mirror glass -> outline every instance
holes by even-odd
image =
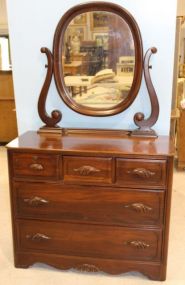
[[[135,66],[135,49],[133,35],[126,21],[115,13],[103,11],[94,11],[90,12],[82,13],[74,17],[67,27],[64,34],[61,58],[65,85],[72,100],[79,105],[99,109],[109,109],[122,102],[128,97],[133,82]]]

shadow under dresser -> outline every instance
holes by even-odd
[[[125,132],[95,132],[73,133],[67,132],[63,135],[28,132],[11,142],[8,146],[8,154],[14,247],[15,266],[25,268],[37,262],[45,263],[61,269],[68,269],[72,268],[87,271],[102,271],[113,274],[118,274],[130,271],[138,271],[155,280],[164,280],[166,275],[167,252],[173,164],[173,144],[167,136],[161,136],[157,138],[143,138],[131,137]]]

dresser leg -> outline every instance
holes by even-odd
[[[166,274],[167,266],[166,265],[162,265],[161,268],[160,281],[165,281],[166,279]]]
[[[144,267],[146,268],[144,269],[138,269],[138,271],[149,278],[149,279],[157,281],[165,281],[166,279],[166,266],[160,265],[156,266],[148,265]]]
[[[30,262],[24,258],[23,260],[20,256],[19,258],[19,255],[15,255],[14,262],[14,266],[17,268],[22,268],[26,269],[30,267],[33,263],[34,262]]]

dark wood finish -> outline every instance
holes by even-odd
[[[94,186],[91,187],[83,186],[55,184],[51,188],[50,184],[45,184],[43,188],[42,188],[40,183],[36,183],[16,182],[14,186],[15,190],[15,201],[17,205],[16,214],[21,218],[44,219],[68,221],[87,222],[104,224],[105,222],[109,225],[156,225],[162,225],[163,220],[164,195],[163,191],[155,191],[153,192],[140,190],[120,189],[107,187],[105,188]]]
[[[64,223],[37,221],[19,220],[17,228],[18,232],[18,237],[21,250],[40,250],[49,253],[79,256],[86,256],[98,258],[109,258],[133,260],[138,260],[142,261],[147,260],[151,260],[155,261],[160,260],[161,232],[160,230],[150,230],[132,229],[124,227],[116,227],[85,224],[80,225],[72,223]]]
[[[37,253],[36,251],[31,253],[28,251],[26,252],[18,252],[15,261],[16,267],[22,268],[26,268],[31,265],[35,263],[35,260],[39,260],[39,261],[56,267],[56,268],[68,270],[68,269],[72,269],[88,272],[106,272],[112,274],[120,274],[124,272],[134,271],[138,271],[146,275],[151,279],[156,279],[156,275],[159,280],[164,280],[163,274],[161,271],[161,266],[159,262],[151,262],[135,261],[135,262],[127,260],[127,261],[124,260],[96,258],[86,257],[82,257],[62,255],[42,253]]]
[[[137,159],[139,160],[133,159],[117,159],[117,176],[116,180],[118,184],[122,184],[127,185],[134,187],[138,187],[139,186],[143,188],[163,188],[167,185],[165,185],[166,181],[166,161],[164,160],[147,160]]]
[[[38,178],[39,179],[47,179],[45,178],[52,179],[57,179],[59,175],[59,155],[48,155],[43,154],[38,156],[38,154],[36,153],[28,153],[30,154],[24,153],[14,153],[13,158],[12,156],[14,167],[14,173],[15,177],[33,177],[34,179]]]
[[[47,94],[51,83],[53,71],[53,58],[52,54],[48,48],[41,48],[41,52],[46,54],[48,63],[44,66],[47,68],[47,72],[46,76],[40,95],[38,103],[38,112],[41,119],[46,125],[47,127],[54,128],[54,127],[58,129],[57,123],[61,121],[62,116],[61,112],[58,110],[53,110],[51,114],[51,117],[47,114],[46,109],[46,104]]]
[[[124,8],[115,4],[108,2],[93,2],[78,5],[68,10],[60,20],[57,26],[54,37],[53,46],[53,54],[48,48],[44,47],[40,51],[46,54],[49,63],[45,66],[48,68],[46,78],[40,94],[38,105],[38,111],[41,119],[45,124],[44,130],[42,127],[42,132],[54,132],[63,133],[60,127],[56,124],[61,120],[62,116],[61,112],[58,110],[54,110],[49,117],[46,111],[46,103],[47,95],[50,85],[53,72],[54,74],[55,82],[60,96],[69,107],[79,113],[91,116],[110,116],[121,112],[130,106],[136,97],[140,88],[142,78],[143,66],[143,53],[142,40],[139,28],[133,16]],[[68,89],[65,85],[62,64],[63,42],[66,29],[71,20],[79,14],[94,11],[105,11],[110,12],[118,16],[124,20],[130,29],[133,37],[135,50],[135,61],[134,76],[132,85],[128,95],[122,102],[112,107],[106,108],[95,108],[81,105],[76,103],[74,99],[69,93]],[[151,110],[152,108],[151,116],[146,120],[143,113],[136,113],[134,120],[139,129],[132,132],[132,136],[156,136],[156,133],[151,128],[157,120],[159,112],[158,102],[154,88],[152,84],[149,72],[149,61],[151,54],[156,52],[156,48],[152,48],[145,54],[144,67],[144,71],[145,79],[151,102]]]
[[[75,156],[77,157],[64,156],[64,181],[67,181],[72,183],[77,182],[82,183],[86,182],[93,183],[111,183],[112,181],[112,158],[90,157],[81,157]]]
[[[167,267],[167,262],[168,248],[169,236],[170,218],[171,202],[172,190],[173,172],[173,159],[174,158],[170,157],[168,159],[168,164],[169,166],[167,170],[168,179],[167,183],[167,187],[168,191],[166,193],[166,201],[164,209],[164,217],[165,233],[163,236],[163,248],[162,255],[161,257],[163,262],[163,266],[161,268],[161,279],[164,280],[165,280]]]
[[[8,145],[8,153],[12,215],[15,266],[25,268],[37,262],[43,262],[62,269],[74,268],[78,270],[94,272],[101,271],[116,274],[131,271],[138,271],[155,280],[165,280],[166,276],[167,256],[170,208],[174,151],[173,144],[168,137],[147,138],[130,137],[127,132],[105,132],[75,131],[66,130],[63,136],[52,134],[39,134],[35,132],[29,132],[21,136]],[[104,181],[100,182],[98,178],[102,172]],[[89,182],[85,180],[88,176]],[[34,174],[44,172],[44,174]]]
[[[38,111],[41,119],[46,125],[42,131],[49,132],[55,132],[64,133],[56,124],[61,120],[62,116],[61,112],[58,110],[54,110],[49,117],[46,111],[46,100],[52,77],[53,72],[54,74],[55,82],[60,96],[69,107],[79,113],[91,116],[110,116],[121,112],[130,106],[136,97],[140,88],[143,68],[145,80],[151,103],[151,115],[146,120],[144,114],[140,112],[136,113],[134,117],[134,122],[140,128],[131,132],[131,136],[158,137],[155,131],[151,129],[158,119],[159,113],[159,105],[156,93],[152,83],[149,71],[150,67],[149,62],[151,55],[157,52],[157,48],[153,47],[146,52],[143,65],[143,54],[142,41],[139,28],[136,22],[130,13],[122,7],[112,3],[98,2],[94,2],[92,3],[88,3],[77,5],[66,12],[60,20],[56,29],[53,44],[53,55],[48,48],[42,48],[41,52],[46,53],[48,61],[46,78],[40,94],[38,105]],[[71,21],[78,15],[87,12],[91,12],[94,11],[107,11],[119,16],[121,18],[127,23],[133,36],[135,52],[135,61],[134,76],[132,85],[128,95],[122,102],[114,106],[107,108],[95,108],[81,105],[76,103],[76,102],[70,94],[67,87],[65,86],[64,77],[64,73],[67,67],[63,70],[62,59],[62,54],[64,54],[63,47],[63,43],[66,29]],[[71,73],[74,73],[72,66],[70,66]]]
[[[80,154],[86,156],[109,156],[107,157],[120,156],[126,158],[128,155],[131,159],[133,154],[135,158],[140,158],[144,156],[145,159],[166,159],[166,156],[174,156],[174,142],[167,136],[161,136],[157,139],[143,138],[137,137],[133,138],[129,136],[129,132],[109,130],[83,130],[77,129],[77,131],[68,129],[65,129],[64,136],[57,135],[52,133],[48,134],[42,133],[40,134],[33,131],[26,132],[15,140],[8,144],[7,148],[15,149],[16,153],[23,152],[23,148],[28,153],[33,153],[38,154],[44,152],[56,154],[61,153],[62,150],[63,155],[71,153],[69,155]]]
[[[151,114],[149,118],[147,119],[146,120],[144,114],[139,112],[135,114],[134,119],[135,124],[140,128],[134,131],[133,131],[131,135],[134,136],[157,137],[157,135],[155,131],[150,128],[156,123],[159,115],[159,104],[157,96],[151,80],[149,69],[153,67],[149,65],[149,63],[151,55],[157,52],[157,48],[153,47],[146,52],[144,60],[144,75],[146,84],[150,99],[151,103]]]
[[[53,47],[54,67],[54,75],[56,84],[59,94],[64,101],[69,107],[78,112],[86,115],[95,116],[107,116],[119,113],[129,107],[134,100],[139,90],[141,82],[142,74],[142,63],[143,59],[142,48],[142,41],[139,28],[135,20],[131,14],[127,10],[122,7],[112,3],[108,2],[94,2],[82,4],[75,6],[66,12],[59,22],[55,32]],[[63,72],[61,64],[62,52],[62,45],[66,28],[73,18],[79,14],[91,11],[105,11],[113,13],[121,17],[128,25],[131,31],[134,40],[135,48],[135,65],[133,82],[129,94],[125,100],[119,104],[113,107],[105,109],[100,109],[89,107],[85,107],[76,103],[71,97],[65,85],[64,80]]]

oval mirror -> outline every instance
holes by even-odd
[[[56,30],[54,42],[54,71],[56,83],[60,96],[69,107],[78,112],[87,115],[101,116],[112,115],[120,112],[129,107],[137,95],[140,85],[142,73],[142,44],[139,29],[133,17],[124,9],[114,4],[97,2],[97,3],[82,4],[71,9],[61,19]]]

